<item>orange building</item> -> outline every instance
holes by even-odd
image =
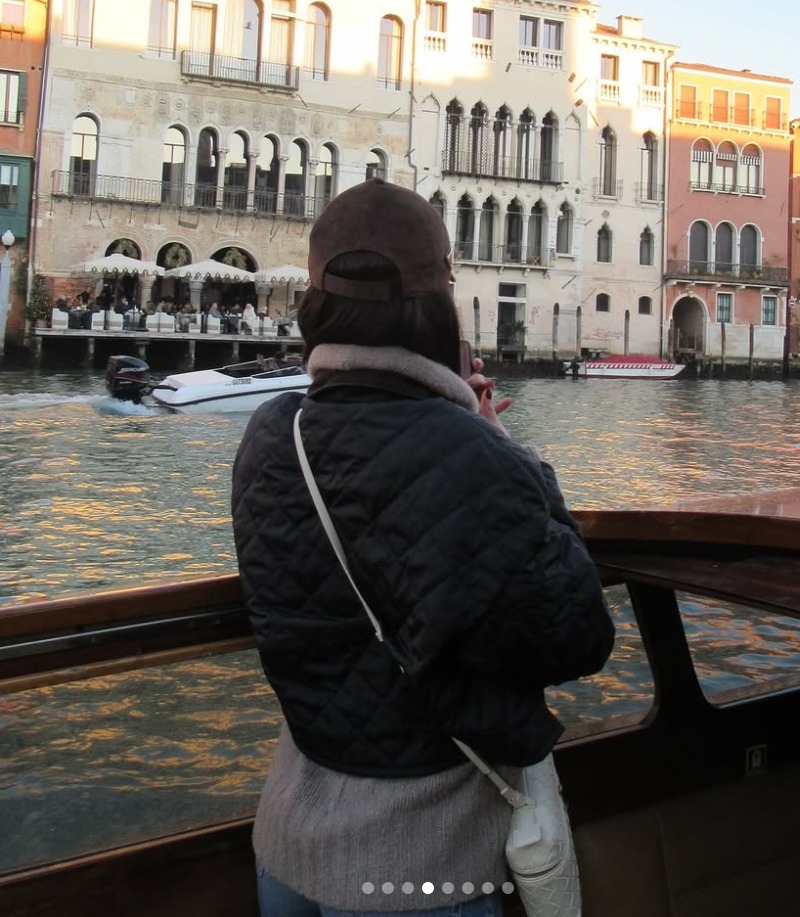
[[[792,138],[791,147],[791,172],[789,196],[790,217],[791,217],[789,240],[790,291],[789,308],[789,353],[794,356],[800,356],[800,118],[791,123]]]
[[[668,141],[665,276],[665,320],[669,352],[686,357],[746,359],[752,353],[756,359],[777,360],[784,354],[789,285],[788,218],[790,80],[696,64],[675,63],[671,70],[668,98]]]
[[[5,333],[10,336],[21,333],[24,326],[24,281],[27,271],[32,182],[36,149],[47,18],[47,0],[0,0],[0,237],[10,230],[16,240],[10,248],[11,298]]]

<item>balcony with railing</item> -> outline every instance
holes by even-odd
[[[635,185],[635,198],[637,203],[645,203],[660,204],[664,202],[664,185],[650,182],[637,182]]]
[[[446,34],[437,32],[426,32],[423,37],[423,47],[426,52],[437,53],[442,53],[446,52]]]
[[[21,123],[23,112],[17,109],[8,110],[0,109],[0,124],[6,124],[17,125]]]
[[[666,276],[670,278],[712,282],[716,283],[727,282],[739,284],[776,285],[789,286],[789,268],[769,265],[752,265],[723,262],[690,260],[686,261],[669,260],[667,264]]]
[[[623,194],[623,180],[614,180],[595,178],[593,181],[593,195],[594,199],[611,199],[618,200],[622,198]]]
[[[613,80],[601,79],[598,84],[598,99],[604,101],[619,102],[621,95],[621,85],[619,81]]]
[[[308,196],[294,192],[279,193],[269,190],[256,188],[252,191],[237,187],[196,183],[182,183],[104,175],[94,175],[65,171],[54,171],[52,175],[52,195],[77,199],[115,201],[134,204],[172,206],[184,209],[211,210],[229,213],[245,213],[259,215],[276,215],[291,219],[314,220],[328,203],[329,198]]]
[[[493,42],[491,39],[473,38],[471,51],[472,57],[481,60],[489,61],[493,60]]]
[[[296,90],[299,85],[299,68],[285,63],[258,61],[184,49],[181,53],[181,75],[221,82],[232,82]]]
[[[661,108],[664,103],[664,88],[659,86],[639,84],[638,93],[639,106]]]
[[[675,109],[675,119],[692,120],[697,121],[702,119],[702,105],[698,102],[687,100],[678,100]]]
[[[560,184],[563,180],[563,162],[546,159],[535,159],[521,160],[515,157],[497,157],[490,153],[479,153],[465,152],[451,153],[445,149],[442,160],[442,173],[447,174],[513,179],[511,180]]]
[[[455,262],[485,263],[499,265],[514,265],[528,269],[535,269],[546,270],[554,263],[554,250],[548,249],[536,248],[532,246],[524,246],[518,242],[507,242],[500,244],[476,241],[457,241],[454,246],[453,253]]]
[[[703,191],[728,194],[756,196],[765,196],[765,190],[763,186],[757,185],[742,185],[729,182],[718,182],[691,180],[688,187],[692,191]]]
[[[564,70],[564,56],[563,51],[556,50],[542,49],[530,47],[520,47],[518,50],[518,64],[528,68],[534,68],[550,70]]]

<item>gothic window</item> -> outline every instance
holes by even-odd
[[[215,207],[218,172],[219,154],[219,147],[216,132],[209,128],[204,128],[199,136],[195,177],[195,204],[200,207]]]
[[[649,227],[646,227],[640,235],[639,246],[639,264],[645,266],[650,266],[654,264],[654,236]]]
[[[475,260],[475,234],[475,216],[473,202],[467,195],[463,195],[458,201],[456,223],[456,234],[455,257],[460,260]]]
[[[723,222],[716,228],[715,235],[715,272],[732,272],[734,265],[734,251],[735,229],[730,223]]]
[[[535,118],[531,109],[527,108],[521,113],[517,128],[516,167],[516,177],[520,179],[532,179],[536,178],[535,169],[535,158],[536,154],[535,143]]]
[[[713,182],[713,168],[714,150],[711,142],[703,138],[693,142],[691,156],[691,187],[697,189],[711,189]]]
[[[254,193],[254,209],[259,212],[270,213],[275,213],[277,209],[279,174],[279,167],[278,144],[276,139],[270,136],[264,136],[261,140],[261,148],[256,159]]]
[[[540,199],[534,205],[531,211],[528,228],[528,251],[527,264],[540,265],[546,264],[547,236],[547,213],[543,203]]]
[[[493,126],[494,134],[493,167],[493,174],[497,176],[506,176],[511,174],[512,112],[504,105],[496,112]]]
[[[452,173],[465,171],[461,159],[463,140],[462,134],[464,109],[459,102],[455,99],[450,102],[446,108],[445,135],[443,171]]]
[[[708,268],[710,244],[710,233],[708,224],[702,221],[696,221],[690,226],[689,239],[689,271],[703,274],[708,273]]]
[[[600,192],[603,197],[617,197],[617,183],[616,179],[617,167],[617,142],[616,135],[610,127],[606,126],[601,133],[599,173],[600,177]]]
[[[557,221],[556,234],[556,252],[560,254],[571,254],[572,250],[573,222],[573,211],[570,205],[565,201],[560,207]]]
[[[483,261],[491,261],[498,260],[495,256],[495,226],[497,218],[498,206],[494,198],[490,196],[484,204],[481,212],[478,260]]]
[[[519,263],[522,259],[522,232],[523,226],[522,207],[519,201],[515,199],[508,206],[505,217],[505,231],[504,262]]]
[[[480,175],[487,174],[486,162],[488,153],[488,110],[479,102],[470,112],[470,170],[473,174]]]
[[[381,150],[373,149],[367,154],[366,171],[366,179],[375,178],[386,179],[387,175],[386,156]]]
[[[543,117],[540,132],[540,173],[539,180],[543,182],[550,182],[557,181],[559,177],[557,173],[557,140],[558,122],[553,112],[549,112]]]
[[[610,263],[612,259],[612,234],[608,225],[604,223],[597,233],[597,261],[603,263]]]
[[[229,140],[229,149],[226,156],[223,183],[223,206],[226,210],[239,211],[245,211],[247,207],[248,142],[241,132],[235,132]]]

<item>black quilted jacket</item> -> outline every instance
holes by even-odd
[[[244,591],[265,674],[277,694],[297,747],[317,763],[351,774],[382,777],[424,775],[464,762],[448,736],[460,737],[493,762],[521,766],[542,759],[551,749],[563,729],[545,706],[542,688],[599,671],[611,651],[614,633],[594,566],[565,506],[552,470],[467,409],[418,389],[410,394],[373,387],[338,385],[336,379],[308,397],[285,395],[266,403],[252,416],[234,464],[232,502],[234,533]],[[292,434],[293,417],[302,402],[302,436],[313,471],[343,544],[355,579],[386,632],[388,646],[379,643],[327,540],[300,470]]]

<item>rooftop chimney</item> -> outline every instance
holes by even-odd
[[[642,19],[638,17],[623,15],[617,16],[617,31],[620,36],[631,38],[642,38]]]

